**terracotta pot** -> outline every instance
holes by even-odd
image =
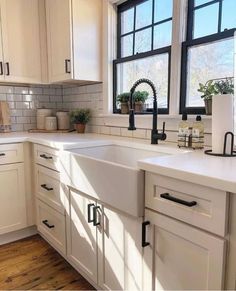
[[[206,115],[212,115],[212,99],[206,99],[204,100],[205,104],[205,107]]]
[[[142,113],[144,110],[144,103],[142,102],[135,102],[135,112],[138,113]]]
[[[121,103],[121,114],[128,114],[129,112],[129,107],[128,103]]]
[[[86,124],[75,124],[75,128],[78,134],[79,133],[85,133],[85,130]]]

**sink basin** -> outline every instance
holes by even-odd
[[[104,203],[129,214],[136,217],[143,216],[144,202],[144,171],[138,169],[137,164],[138,160],[144,159],[150,157],[164,156],[170,154],[163,151],[159,152],[157,146],[156,150],[146,149],[142,149],[141,146],[137,147],[112,144],[111,145],[95,146],[73,149],[67,151],[67,158],[62,158],[63,168],[64,173],[63,176],[67,181],[63,182],[77,190],[78,190],[103,202]]]

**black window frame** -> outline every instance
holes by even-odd
[[[167,108],[158,108],[158,114],[169,114],[170,92],[171,58],[171,45],[161,48],[153,50],[154,40],[154,27],[159,24],[166,23],[164,22],[172,21],[173,16],[158,22],[154,22],[154,15],[155,11],[154,0],[152,0],[152,23],[139,29],[135,29],[136,17],[136,6],[143,3],[148,0],[129,0],[122,4],[117,7],[117,20],[118,18],[117,25],[117,59],[113,61],[113,113],[120,114],[121,110],[117,108],[116,104],[117,90],[117,65],[123,63],[136,60],[153,56],[166,53],[168,54],[168,77],[167,100]],[[152,28],[151,50],[147,52],[137,53],[139,54],[134,54],[135,48],[135,33],[144,30],[148,28]],[[134,27],[132,31],[121,35],[121,13],[132,8],[134,7]],[[131,35],[132,34],[134,35],[133,46],[133,55],[126,57],[121,57],[121,38],[127,35]],[[152,107],[145,112],[141,113],[136,113],[142,115],[148,114],[152,114],[153,110]]]
[[[236,30],[235,28],[226,30],[221,33],[222,15],[222,6],[223,0],[213,0],[203,4],[194,7],[194,0],[188,0],[188,4],[187,27],[187,40],[182,43],[182,49],[181,72],[180,103],[180,114],[184,113],[191,114],[205,114],[205,107],[186,107],[187,91],[187,81],[188,73],[187,69],[188,67],[188,48],[203,44],[208,44],[228,38],[233,37]],[[218,27],[218,32],[214,34],[194,39],[193,37],[194,25],[194,11],[202,8],[216,3],[219,3]]]

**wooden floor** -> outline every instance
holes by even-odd
[[[38,235],[12,243],[0,246],[0,290],[76,290],[95,290],[92,286],[77,272],[46,242]]]

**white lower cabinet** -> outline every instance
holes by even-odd
[[[146,226],[145,230],[147,234],[144,233],[147,244],[144,250],[144,264],[145,268],[144,275],[145,280],[144,285],[151,290],[207,290],[212,289],[219,290],[223,289],[224,262],[225,241],[215,236],[178,221],[158,213],[146,209],[145,214],[145,218],[150,224]]]
[[[142,218],[137,219],[112,209],[105,207],[101,205],[102,213],[102,223],[103,231],[98,233],[98,250],[99,255],[98,257],[99,285],[102,289],[113,290],[143,290],[142,285],[142,252],[143,252],[141,244],[141,230]]]
[[[93,282],[97,283],[97,278],[98,274],[97,267],[97,230],[96,226],[94,226],[92,221],[90,222],[88,221],[92,220],[93,210],[93,206],[97,205],[95,201],[85,196],[78,192],[70,191],[70,207],[69,214],[67,217],[67,240],[68,244],[67,249],[67,254],[68,258],[77,268],[88,276]],[[91,217],[88,217],[89,212]]]
[[[67,255],[68,259],[78,270],[84,274],[93,282],[102,289],[113,290],[142,290],[142,257],[141,234],[141,225],[142,219],[136,219],[119,212],[106,207],[80,192],[70,190],[70,210],[67,216]]]
[[[23,228],[27,226],[26,207],[25,187],[24,172],[24,163],[15,163],[17,164],[1,165],[0,168],[0,222],[0,234],[2,234],[18,230]]]

